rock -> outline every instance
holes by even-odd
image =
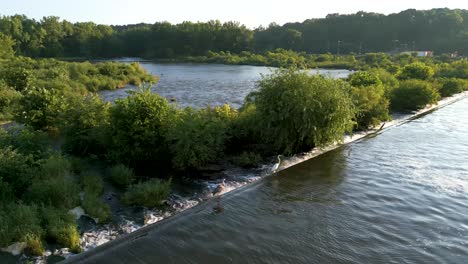
[[[86,215],[84,209],[82,207],[78,206],[79,207],[76,207],[70,210],[69,211],[70,214],[74,215],[76,220],[80,219],[81,216]]]
[[[121,229],[123,233],[128,234],[133,232],[139,229],[141,227],[136,225],[133,222],[129,221],[127,221],[127,223],[120,225],[120,229]]]
[[[155,223],[165,218],[161,216],[159,216],[153,213],[149,213],[144,216],[144,225],[149,225]]]
[[[7,252],[15,256],[17,256],[21,254],[27,246],[28,245],[24,242],[17,242],[5,248],[1,248],[1,251]]]
[[[52,252],[50,250],[46,250],[45,252],[44,250],[43,256],[49,257],[48,256],[52,255]]]

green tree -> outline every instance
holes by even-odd
[[[15,41],[9,36],[7,36],[0,32],[0,59],[7,59],[13,57],[15,53],[13,48],[15,44]]]
[[[206,108],[199,110],[195,110],[188,108],[180,115],[180,119],[171,128],[168,133],[168,139],[170,143],[170,148],[173,158],[173,164],[175,168],[183,170],[192,169],[197,169],[211,162],[215,162],[224,156],[224,150],[230,137],[231,129],[233,120],[237,116],[237,112],[228,105],[221,106],[223,107]]]
[[[149,87],[136,92],[131,92],[127,98],[116,100],[115,105],[111,108],[109,132],[112,140],[110,148],[111,153],[110,157],[115,161],[133,166],[140,165],[147,166],[156,161],[162,168],[167,165],[164,161],[171,160],[168,155],[169,151],[165,140],[165,136],[176,115],[176,110],[165,98],[150,92]]]
[[[279,152],[290,154],[309,149],[315,146],[319,146],[342,140],[345,133],[351,131],[353,126],[352,120],[355,113],[352,102],[348,95],[350,87],[343,81],[330,79],[320,76],[312,76],[300,71],[290,70],[280,70],[270,76],[263,78],[259,84],[259,91],[254,96],[254,102],[258,119],[257,127],[266,142],[272,143]]]
[[[431,104],[436,103],[440,96],[433,86],[429,82],[418,80],[408,80],[400,83],[400,86],[394,90],[393,90],[391,98],[391,109],[398,111],[412,111],[424,108],[427,104]]]
[[[357,111],[356,114],[356,128],[359,130],[365,129],[378,124],[383,121],[386,121],[390,119],[389,112],[389,101],[385,96],[385,90],[383,84],[377,76],[366,72],[358,72],[350,76],[349,81],[352,86],[351,91],[351,96]]]
[[[401,70],[398,75],[399,79],[403,80],[412,79],[427,80],[431,78],[434,74],[434,70],[431,67],[420,62],[416,62],[416,63],[409,64],[404,66]]]

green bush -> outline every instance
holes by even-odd
[[[212,108],[210,107],[204,109],[196,110],[188,108],[181,114],[181,117],[169,131],[167,136],[170,143],[170,148],[173,158],[172,162],[174,167],[181,170],[193,169],[197,169],[211,162],[215,162],[223,157],[225,147],[230,135],[233,120],[237,115],[237,111],[226,105]]]
[[[31,155],[23,155],[14,150],[10,147],[6,148],[0,148],[0,178],[4,183],[8,183],[13,190],[14,194],[20,196],[30,184],[34,174],[33,166],[34,162]]]
[[[70,103],[60,117],[60,122],[59,126],[62,132],[64,139],[63,149],[68,152],[76,155],[83,156],[94,154],[101,154],[105,153],[105,147],[107,139],[106,129],[109,124],[109,110],[110,106],[108,103],[104,103],[97,95],[83,97],[81,96],[75,96],[70,99]]]
[[[35,234],[26,234],[24,239],[26,243],[27,247],[26,245],[25,251],[26,253],[31,255],[42,256],[44,251],[44,248],[41,237]]]
[[[243,152],[239,155],[232,157],[231,160],[235,165],[246,168],[257,167],[262,160],[262,156],[258,154],[253,152],[245,152],[247,151]]]
[[[111,216],[111,211],[109,205],[102,200],[98,195],[91,193],[86,193],[82,202],[82,204],[83,208],[88,215],[94,218],[97,218],[100,223],[104,223],[109,221]]]
[[[74,252],[80,252],[80,237],[75,219],[73,215],[68,213],[66,210],[61,210],[49,207],[41,210],[42,219],[44,228],[46,232],[46,237],[48,241],[53,243],[57,243],[61,246],[69,248]]]
[[[467,85],[466,81],[461,79],[458,79],[452,78],[450,79],[445,81],[439,91],[442,97],[447,97],[462,92],[468,88],[464,85]]]
[[[415,79],[423,80],[427,80],[431,78],[434,74],[434,69],[433,71],[432,67],[428,66],[423,63],[419,62],[415,62],[404,66],[399,73],[398,77],[402,80]]]
[[[131,205],[139,205],[144,206],[150,208],[161,206],[162,201],[168,197],[170,193],[171,187],[171,180],[166,180],[166,181],[158,179],[151,179],[149,181],[132,185],[128,189],[123,198],[124,202]]]
[[[7,87],[6,85],[0,82],[0,121],[6,121],[11,120],[13,119],[14,109],[17,105],[21,97],[21,93],[20,93],[16,91],[12,88]]]
[[[8,204],[0,204],[0,247],[6,247],[16,242],[26,242],[28,236],[35,236],[42,237],[43,232],[37,207],[33,205],[30,206],[19,203],[12,203]]]
[[[429,83],[424,81],[418,80],[408,80],[400,83],[400,86],[393,91],[391,98],[391,108],[396,111],[412,111],[424,108],[427,104],[431,104],[436,103],[440,96],[434,87]]]
[[[385,97],[390,98],[392,91],[399,86],[399,82],[397,78],[393,74],[389,72],[384,69],[379,68],[375,68],[368,71],[372,74],[376,75],[381,81],[384,86],[385,92]]]
[[[0,179],[0,204],[5,204],[14,200],[13,188],[6,182],[3,181],[1,177]]]
[[[46,206],[52,206],[58,208],[71,209],[79,205],[79,193],[80,189],[78,185],[71,179],[64,177],[58,177],[54,178],[37,178],[33,180],[31,185],[28,189],[25,195],[24,200],[34,203],[42,204]]]
[[[132,167],[143,167],[155,163],[160,167],[164,167],[170,158],[167,154],[169,152],[165,140],[165,136],[174,118],[176,111],[165,98],[150,92],[149,87],[138,92],[132,92],[127,98],[116,100],[115,104],[111,109],[111,119],[109,131],[112,139],[109,157],[115,161],[120,162],[124,162]]]
[[[385,90],[381,81],[377,76],[366,72],[358,72],[350,76],[349,81],[352,86],[351,91],[351,96],[357,111],[356,114],[356,130],[363,130],[367,129],[371,126],[377,125],[383,121],[386,121],[390,119],[389,112],[389,102],[385,95]]]
[[[0,79],[3,79],[7,86],[21,92],[29,88],[34,79],[33,75],[30,70],[27,69],[22,67],[13,67],[11,66],[7,68],[7,69],[0,73]]]
[[[43,132],[39,131],[35,131],[28,127],[24,127],[20,125],[12,126],[7,129],[0,128],[0,148],[11,147],[20,153],[24,155],[32,155],[35,161],[47,157],[50,155],[50,146],[47,134]]]
[[[15,121],[28,125],[32,127],[36,130],[48,130],[52,129],[56,126],[59,115],[62,113],[66,106],[66,101],[62,93],[56,90],[50,90],[43,88],[36,88],[32,87],[24,91],[23,96],[20,100],[18,109],[15,115]]]
[[[306,73],[289,69],[291,70],[281,70],[270,76],[263,78],[259,84],[259,91],[255,94],[254,102],[258,116],[257,129],[262,135],[264,140],[274,146],[279,153],[291,154],[310,149],[315,146],[323,145],[342,140],[345,133],[351,131],[353,126],[352,120],[355,113],[352,102],[348,94],[350,88],[348,84],[340,80],[331,79],[320,76],[312,76]]]
[[[120,187],[126,187],[132,184],[135,180],[135,175],[132,169],[122,164],[117,164],[119,165],[112,166],[109,170],[110,179],[117,185]]]
[[[71,170],[71,163],[65,157],[57,155],[54,155],[43,161],[41,165],[41,172],[44,178],[48,179],[49,178],[60,178],[69,175]]]
[[[102,194],[104,188],[103,185],[103,181],[101,175],[91,171],[90,171],[83,173],[81,177],[83,189],[86,194],[91,194],[98,195]]]

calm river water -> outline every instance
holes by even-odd
[[[247,66],[211,64],[179,63],[165,63],[139,62],[148,72],[158,76],[160,79],[158,83],[152,87],[153,91],[169,99],[175,98],[179,106],[203,107],[209,105],[220,105],[228,103],[238,109],[243,103],[244,99],[247,94],[255,89],[255,83],[261,78],[261,74],[269,74],[274,68],[258,66]],[[99,93],[104,100],[110,101],[127,96],[126,91],[137,89],[134,87],[126,87],[128,88],[111,91],[103,91]],[[319,69],[309,71],[312,73],[318,73],[336,78],[344,78],[348,76],[349,70],[331,70]]]
[[[335,150],[281,172],[245,188],[233,192],[217,200],[210,201],[154,226],[138,237],[114,245],[106,250],[87,258],[88,263],[468,263],[468,117],[468,98],[460,101],[403,125],[391,128],[380,134]]]

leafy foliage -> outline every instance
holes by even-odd
[[[465,91],[463,90],[468,90],[468,84],[466,80],[460,79],[451,78],[451,79],[446,80],[443,85],[439,90],[440,95],[443,97],[447,97]]]
[[[389,112],[389,101],[385,96],[385,90],[383,84],[377,76],[366,72],[358,72],[350,76],[349,81],[352,86],[351,91],[351,96],[357,111],[356,114],[356,128],[360,130],[369,128],[369,126],[374,126],[383,121],[386,121],[390,119]]]
[[[210,107],[199,110],[194,110],[189,108],[185,109],[176,122],[171,128],[168,133],[168,140],[170,143],[170,148],[173,158],[173,164],[175,168],[184,170],[187,169],[197,169],[211,162],[215,162],[223,156],[226,143],[230,136],[230,130],[233,119],[237,116],[237,112],[228,105],[221,106],[223,107],[218,106],[213,108]]]
[[[127,187],[132,184],[135,180],[135,176],[134,171],[130,168],[122,164],[117,164],[119,165],[112,166],[109,170],[110,179],[117,185],[120,187]]]
[[[403,67],[398,75],[401,80],[413,79],[426,80],[430,79],[434,74],[434,70],[431,67],[420,62],[414,62],[416,63],[409,64]]]
[[[288,70],[280,70],[271,76],[262,79],[259,85],[260,90],[255,95],[254,102],[256,106],[256,111],[259,116],[257,128],[261,133],[266,141],[273,144],[279,152],[289,154],[309,149],[316,146],[342,140],[344,134],[352,129],[353,124],[351,120],[354,116],[354,110],[351,100],[347,94],[350,88],[344,81],[325,78],[321,76],[312,76],[300,71]]]
[[[82,156],[93,154],[103,154],[105,151],[105,145],[107,141],[107,132],[106,130],[109,124],[110,114],[110,106],[108,103],[104,103],[97,95],[89,95],[91,96],[80,97],[72,97],[64,112],[61,113],[59,125],[64,139],[64,143],[63,148],[66,152]]]
[[[165,141],[165,136],[171,123],[173,122],[176,111],[174,107],[168,103],[166,99],[156,94],[151,93],[149,89],[143,89],[138,92],[130,93],[127,98],[116,100],[115,104],[111,109],[111,116],[109,132],[112,140],[110,152],[110,157],[117,162],[125,162],[133,166],[150,162],[160,162],[159,164],[164,166],[163,161],[168,159],[167,154],[169,152]]]
[[[123,201],[128,204],[141,205],[150,208],[161,206],[162,201],[167,198],[170,192],[171,181],[170,179],[165,181],[158,179],[152,179],[145,182],[136,184],[130,186],[127,191],[124,195]]]
[[[418,80],[408,80],[400,83],[400,86],[393,91],[391,99],[391,108],[397,111],[412,111],[420,109],[424,107],[428,104],[435,103],[440,97],[437,91],[432,87],[430,83],[424,81]]]

